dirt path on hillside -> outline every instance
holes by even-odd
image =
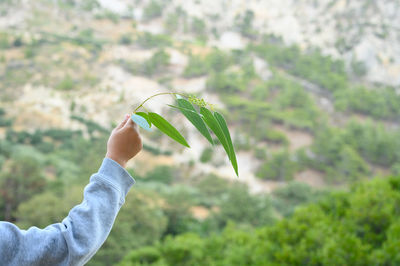
[[[275,125],[274,124],[273,129],[283,133],[286,135],[289,141],[289,150],[292,152],[304,147],[311,146],[313,142],[313,137],[311,134],[304,131],[298,130],[291,130],[282,125]]]
[[[321,172],[312,169],[309,169],[302,171],[295,174],[294,179],[296,181],[305,183],[312,187],[317,188],[323,188],[326,184],[324,180],[324,174]]]

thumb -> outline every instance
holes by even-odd
[[[124,119],[116,128],[116,129],[120,129],[125,126],[125,125],[130,117],[130,115],[128,114],[126,114]]]

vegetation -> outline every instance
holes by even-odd
[[[128,45],[132,43],[133,41],[131,35],[127,34],[125,34],[121,36],[119,40],[119,43],[123,45]]]
[[[348,88],[348,79],[343,61],[335,60],[329,57],[323,55],[318,50],[306,52],[304,55],[297,46],[286,47],[278,45],[282,41],[272,36],[266,36],[262,45],[253,45],[249,48],[269,62],[284,69],[293,75],[298,76],[313,82],[323,88],[332,92]]]
[[[399,263],[396,248],[399,244],[399,212],[397,207],[400,201],[400,178],[391,178],[386,180],[376,180],[364,183],[360,183],[353,187],[350,192],[334,192],[318,203],[299,208],[292,217],[280,221],[272,226],[267,226],[254,230],[241,230],[236,226],[232,224],[225,229],[221,235],[215,235],[205,238],[193,233],[189,233],[167,238],[160,244],[140,248],[132,252],[124,258],[120,265],[202,265],[299,265],[303,264],[320,265],[393,265]]]
[[[264,162],[257,173],[257,176],[264,179],[274,180],[281,181],[289,181],[293,179],[293,175],[296,171],[296,164],[292,158],[290,158],[290,154],[286,151],[282,151],[272,155],[271,158]]]
[[[253,28],[254,12],[250,10],[246,10],[246,12],[241,16],[237,16],[236,19],[235,23],[238,31],[245,37],[251,38],[255,38],[257,35],[257,33]]]
[[[206,148],[202,151],[202,153],[200,157],[200,161],[204,163],[206,163],[212,160],[213,154],[214,153],[213,149],[212,149],[208,147]]]
[[[400,96],[395,89],[390,87],[373,89],[360,86],[354,88],[337,92],[335,95],[336,100],[335,105],[338,110],[345,111],[355,112],[370,116],[377,119],[396,119],[400,114]]]
[[[183,76],[187,78],[191,78],[205,75],[208,71],[208,68],[205,61],[201,58],[197,56],[190,56],[188,64],[185,69],[183,75]]]
[[[163,6],[161,1],[157,1],[153,0],[144,8],[143,15],[146,21],[147,20],[151,20],[155,18],[160,17],[162,14]]]
[[[0,128],[3,127],[10,127],[12,124],[12,120],[6,117],[6,113],[4,109],[2,108],[0,108]]]
[[[204,57],[194,56],[195,55],[190,56],[188,64],[185,69],[183,75],[188,78],[205,75],[205,74],[220,73],[233,63],[232,57],[228,54],[224,52],[217,49],[214,49],[213,51],[203,58]]]
[[[10,43],[8,34],[4,32],[1,32],[0,35],[0,48],[2,49],[6,49],[10,47]]]
[[[195,36],[201,40],[206,40],[207,38],[206,25],[204,21],[200,19],[195,17],[196,18],[193,18],[191,26],[191,30]]]
[[[172,42],[171,40],[168,36],[159,34],[160,35],[155,35],[148,32],[147,32],[140,34],[137,38],[136,43],[141,47],[146,49],[153,48],[162,48],[166,46],[170,46]]]
[[[75,82],[73,80],[68,74],[57,86],[57,89],[61,90],[66,91],[72,90],[74,87]]]

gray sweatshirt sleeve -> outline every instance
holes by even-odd
[[[117,163],[111,159],[105,158],[98,172],[91,177],[89,183],[84,190],[84,198],[81,204],[77,205],[70,211],[68,216],[60,223],[54,224],[42,229],[36,227],[32,227],[27,230],[21,230],[13,224],[5,222],[0,222],[0,265],[13,265],[17,266],[32,265],[83,265],[92,257],[105,241],[111,230],[113,224],[118,212],[125,200],[125,197],[130,188],[134,183],[134,179],[130,176],[128,172]]]

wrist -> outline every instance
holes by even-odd
[[[126,166],[127,161],[126,163],[126,161],[119,158],[118,157],[111,154],[107,153],[105,157],[111,159],[117,163],[122,167],[125,168]]]

